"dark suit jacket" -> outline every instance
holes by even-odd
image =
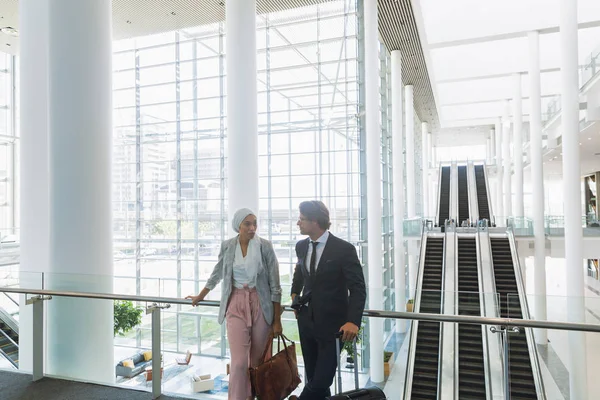
[[[319,332],[324,337],[333,339],[341,326],[350,321],[360,328],[366,299],[366,287],[363,272],[354,246],[330,233],[316,270],[316,277],[313,283],[311,297],[307,311],[312,314],[315,326]],[[300,295],[304,288],[304,282],[310,278],[305,263],[310,239],[306,239],[296,243],[296,252],[298,259],[294,273],[291,292]]]

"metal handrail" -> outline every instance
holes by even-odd
[[[543,329],[592,332],[600,333],[600,324],[579,323],[535,320],[527,319],[494,318],[460,315],[452,315],[374,310],[364,310],[363,317],[400,319],[439,322],[447,322],[480,325],[496,325],[512,327],[539,328]],[[191,300],[179,298],[143,296],[67,291],[38,289],[16,288],[5,288],[1,287],[0,292],[50,296],[98,299],[109,300],[120,300],[153,303],[191,305]],[[199,306],[220,307],[220,301],[204,301],[198,303]],[[289,305],[282,306],[285,311],[294,311]]]

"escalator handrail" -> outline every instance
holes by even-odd
[[[17,343],[8,335],[1,329],[0,330],[0,335],[1,335],[7,338],[12,344],[18,348],[19,347]]]
[[[486,186],[486,194],[488,205],[488,209],[489,217],[491,224],[491,226],[495,226],[495,219],[492,208],[491,194],[490,192],[488,179],[487,174],[487,166],[485,162],[483,164],[484,181]]]
[[[413,378],[415,358],[417,338],[418,328],[418,321],[412,321],[411,325],[407,361],[407,365],[405,373],[405,399],[410,399],[412,392]],[[419,310],[422,291],[418,290],[422,284],[424,269],[425,252],[426,248],[427,232],[424,228],[426,224],[423,224],[421,231],[421,241],[420,245],[417,275],[417,280],[415,284],[415,292],[413,300],[413,312],[418,312]]]
[[[480,295],[480,315],[483,317],[485,308],[486,294],[483,288],[484,277],[483,276],[483,264],[481,242],[481,230],[487,230],[487,219],[484,227],[477,226],[476,239],[477,264],[478,282],[478,288]],[[482,333],[482,352],[484,363],[485,383],[487,398],[492,400],[493,396],[492,380],[489,360],[490,355],[489,353],[488,336]]]
[[[0,355],[1,355],[7,360],[16,368],[18,369],[18,364],[7,354],[1,349],[0,350]]]
[[[522,319],[531,319],[526,293],[522,278],[522,270],[518,256],[517,256],[515,240],[512,230],[507,230],[507,236],[511,251],[511,256],[513,263],[516,283],[518,290],[518,295],[521,307]],[[527,345],[529,352],[531,366],[537,395],[539,400],[546,399],[537,349],[531,328],[524,328],[526,335]],[[508,298],[507,301],[508,306]]]
[[[477,192],[475,170],[475,166],[472,161],[467,164],[467,200],[469,207],[469,220],[472,223],[478,221],[480,217],[478,200],[477,197]],[[477,212],[473,209],[476,208]]]
[[[443,168],[441,162],[439,168],[438,180],[438,184],[437,188],[438,192],[437,200],[438,200],[436,211],[436,215],[435,224],[437,227],[439,224],[439,220],[441,204],[441,194],[442,196],[441,189],[441,183]]]
[[[445,313],[444,307],[445,303],[445,298],[448,293],[445,289],[446,278],[445,280],[447,266],[446,261],[447,248],[448,220],[446,220],[444,224],[445,225],[443,241],[442,262],[442,274],[441,279],[442,283],[440,301],[440,313]],[[442,377],[442,372],[444,349],[443,343],[444,333],[444,324],[440,322],[439,339],[438,369],[437,392],[437,398],[441,398],[441,391],[443,386]],[[457,349],[457,336],[456,331],[458,328],[458,324],[453,324],[452,328],[455,332],[454,339],[455,337],[454,349]],[[455,395],[458,393],[458,385],[456,384],[456,380],[453,380],[453,391]],[[454,290],[450,293],[455,297],[454,304],[457,304],[457,295]],[[455,366],[454,370],[457,371],[456,367],[457,361],[455,361]],[[456,241],[457,236],[456,233],[454,236]],[[457,263],[455,258],[455,268]],[[457,273],[456,267],[454,273]],[[457,282],[456,276],[454,281]],[[455,249],[457,248],[455,244]]]

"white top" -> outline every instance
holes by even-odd
[[[236,244],[235,255],[233,266],[233,283],[236,288],[244,288],[244,285],[248,285],[248,287],[252,288],[256,286],[256,272],[260,266],[252,264],[259,262],[260,258],[258,260],[253,253],[257,249],[249,244],[246,257],[243,256],[240,244],[238,239]]]
[[[318,268],[319,263],[322,255],[327,241],[329,237],[329,231],[325,231],[321,237],[316,240],[317,244],[316,249],[316,255],[315,272]],[[310,275],[310,264],[312,256],[313,250],[313,245],[311,240],[308,245],[308,251],[306,257],[306,265],[305,265]]]

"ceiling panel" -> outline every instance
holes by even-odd
[[[439,128],[439,120],[433,91],[419,34],[411,0],[378,0],[379,20],[379,32],[382,40],[389,51],[400,50],[402,57],[402,80],[405,85],[414,85],[415,110],[421,121],[429,123],[433,132]]]

